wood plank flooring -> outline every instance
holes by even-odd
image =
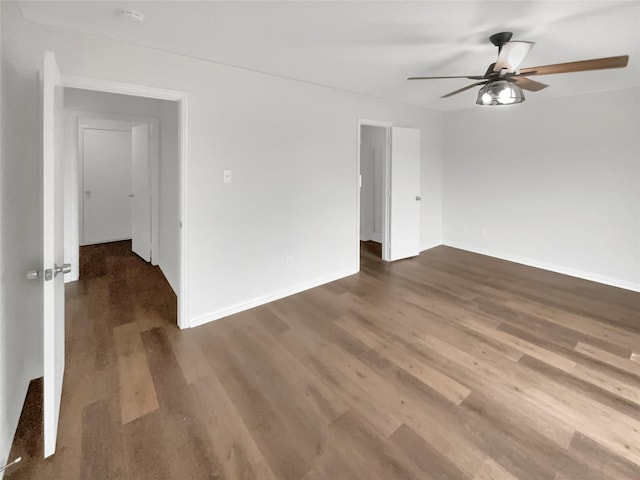
[[[67,287],[67,355],[57,455],[42,461],[38,411],[24,414],[12,453],[26,459],[5,476],[9,479],[256,479],[311,480],[329,479],[522,480],[639,480],[640,470],[640,294],[633,293],[445,247],[434,248],[413,259],[388,264],[379,260],[374,244],[363,245],[360,274],[191,330],[176,329],[175,298],[160,272],[130,253],[127,242],[83,249],[82,280]]]

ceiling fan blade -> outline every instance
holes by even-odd
[[[454,91],[442,96],[441,98],[447,98],[452,96],[470,89],[475,87],[481,85],[488,83],[488,81],[480,81],[482,82],[477,82],[470,85],[464,87],[455,91]]]
[[[534,42],[518,41],[510,41],[503,44],[501,48],[493,70],[499,72],[504,69],[509,73],[514,73],[527,56],[535,44]]]
[[[526,90],[532,91],[534,92],[539,91],[549,86],[546,84],[532,80],[528,78],[515,76],[516,77],[512,77],[512,81],[514,81],[517,85]]]
[[[419,80],[440,79],[448,79],[461,78],[475,80],[481,80],[485,78],[482,76],[433,76],[431,77],[410,77],[406,79],[409,80]]]
[[[626,67],[629,59],[629,55],[622,55],[624,56],[608,57],[574,62],[570,62],[550,65],[524,68],[520,70],[520,74],[533,75],[544,75],[596,70],[604,69],[621,68]]]

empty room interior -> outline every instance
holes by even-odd
[[[212,479],[639,480],[640,470],[640,1],[119,1],[55,1],[0,0],[0,479]]]

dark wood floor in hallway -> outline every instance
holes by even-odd
[[[363,248],[361,273],[192,330],[179,331],[175,325],[175,297],[158,269],[142,262],[121,243],[84,250],[83,279],[67,287],[67,355],[57,455],[43,461],[34,420],[24,419],[12,453],[26,458],[5,477],[9,479],[263,479],[588,480],[639,480],[640,466],[640,294],[629,292],[445,247],[434,248],[413,259],[384,264],[369,248]]]

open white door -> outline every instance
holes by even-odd
[[[41,78],[42,96],[42,118],[43,232],[44,295],[43,303],[44,340],[43,344],[44,374],[44,456],[47,457],[55,453],[65,361],[65,330],[64,283],[63,274],[70,270],[70,265],[64,265],[64,187],[63,182],[64,168],[62,160],[64,91],[60,73],[53,52],[46,52]]]
[[[419,255],[420,219],[420,130],[409,128],[391,127],[390,189],[389,222],[389,243],[387,259],[391,261]]]
[[[151,189],[149,155],[149,124],[142,124],[132,128],[131,138],[132,152],[132,190],[131,219],[132,251],[148,262],[151,262]]]

